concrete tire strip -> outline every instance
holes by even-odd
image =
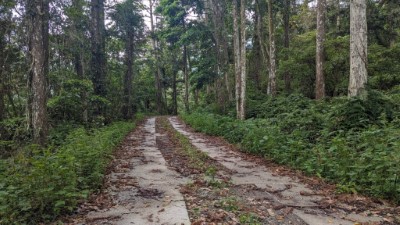
[[[232,183],[236,185],[246,185],[250,184],[266,190],[267,194],[275,201],[279,204],[290,206],[296,208],[293,212],[294,216],[298,217],[306,223],[312,225],[332,224],[343,225],[354,225],[355,221],[363,223],[367,223],[382,222],[382,218],[377,216],[367,216],[363,214],[349,213],[338,210],[336,212],[328,214],[324,211],[318,209],[317,203],[323,196],[316,195],[306,196],[301,195],[301,192],[307,192],[312,193],[313,191],[304,184],[294,178],[287,176],[277,176],[265,166],[248,161],[240,156],[235,152],[229,149],[222,143],[211,143],[202,135],[187,130],[185,125],[177,117],[169,117],[169,121],[176,130],[190,139],[191,143],[198,149],[206,153],[207,155],[221,164],[225,167],[234,172],[231,176]],[[275,196],[277,189],[280,194]]]
[[[108,177],[111,183],[116,182],[123,177],[133,177],[136,182],[136,186],[123,189],[111,185],[106,192],[110,193],[114,202],[116,202],[115,206],[106,209],[89,212],[85,217],[83,224],[104,224],[127,225],[176,224],[180,225],[185,224],[190,224],[189,218],[184,199],[181,193],[179,192],[180,186],[185,184],[189,181],[176,172],[168,168],[165,160],[156,145],[155,118],[150,118],[133,133],[127,138],[138,143],[130,147],[132,151],[139,151],[142,156],[128,159],[129,167],[126,171],[120,172],[112,172]],[[142,135],[138,137],[138,133],[142,133]]]

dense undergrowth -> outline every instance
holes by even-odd
[[[360,192],[376,197],[389,199],[400,204],[400,92],[394,89],[392,93],[387,95],[371,90],[365,100],[357,99],[337,98],[319,102],[297,95],[285,97],[270,98],[263,102],[249,102],[248,116],[253,118],[244,121],[240,121],[228,116],[224,116],[200,111],[190,114],[185,114],[181,117],[196,130],[212,135],[221,136],[230,142],[239,144],[242,150],[248,152],[265,156],[278,162],[333,181],[338,184],[338,191],[345,192]]]
[[[106,167],[110,160],[113,150],[135,126],[134,122],[117,122],[105,127],[98,129],[87,130],[83,128],[77,128],[72,130],[58,147],[51,147],[43,149],[32,145],[14,156],[0,161],[0,224],[36,224],[40,222],[53,220],[58,216],[73,211],[79,202],[101,186]]]

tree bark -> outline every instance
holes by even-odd
[[[29,57],[31,66],[29,72],[28,86],[30,91],[30,105],[28,105],[30,123],[33,130],[33,142],[40,145],[44,146],[46,142],[48,133],[47,112],[47,105],[46,107],[47,100],[46,89],[47,87],[46,82],[48,71],[48,38],[49,26],[48,22],[49,18],[49,4],[48,0],[27,0],[27,17],[29,25]]]
[[[270,52],[269,50],[270,59],[269,76],[267,94],[271,95],[272,96],[276,96],[277,91],[276,84],[276,53],[275,38],[274,19],[272,7],[272,0],[268,0],[268,4],[269,24],[269,32]]]
[[[91,71],[92,79],[94,86],[94,90],[95,94],[104,97],[106,94],[106,88],[105,84],[106,80],[106,65],[105,42],[105,33],[104,10],[104,0],[91,0],[91,30],[90,28],[91,36],[91,51],[92,55],[91,60]]]
[[[240,13],[241,21],[240,30],[241,42],[240,63],[240,69],[241,73],[240,78],[240,86],[241,84],[240,91],[240,119],[243,120],[245,119],[246,94],[246,0],[241,0],[241,6]]]
[[[150,20],[151,38],[152,42],[153,54],[156,60],[156,72],[154,73],[155,79],[156,96],[156,100],[157,110],[159,114],[164,114],[165,110],[165,104],[163,100],[162,91],[163,87],[162,86],[161,79],[162,75],[160,65],[159,66],[160,60],[158,52],[157,45],[155,37],[155,33],[153,14],[153,6],[154,2],[153,0],[149,0],[150,10]]]
[[[5,80],[3,76],[3,69],[5,61],[4,56],[5,43],[3,41],[3,37],[0,37],[0,121],[2,121],[5,117],[5,105],[4,101],[5,91]],[[2,33],[1,31],[0,35]]]
[[[289,56],[290,38],[290,19],[291,5],[291,1],[289,0],[285,0],[284,19],[284,48],[286,49],[285,58],[283,59],[288,60]],[[285,89],[287,93],[291,93],[291,75],[290,73],[286,68],[284,72]]]
[[[177,71],[175,71],[177,70],[173,71],[172,90],[173,88],[172,97],[172,113],[173,115],[177,115],[178,113],[177,96],[177,78],[176,80],[177,75]]]
[[[133,71],[133,65],[134,59],[133,61],[134,53],[134,31],[130,29],[127,33],[126,41],[125,46],[126,50],[125,51],[125,62],[126,70],[124,78],[124,105],[123,110],[124,118],[127,119],[132,119],[133,117],[132,91]]]
[[[238,11],[238,4],[237,0],[233,0],[233,9],[232,11],[233,21],[234,35],[233,33],[234,49],[234,54],[235,76],[235,92],[236,106],[236,110],[237,118],[240,119],[240,110],[241,100],[240,96],[241,90],[240,91],[241,85],[241,71],[240,58],[241,60],[240,53],[241,55],[240,46],[240,34],[239,30]]]
[[[351,0],[350,5],[350,77],[348,91],[348,97],[360,96],[364,92],[367,81],[367,30],[366,7],[366,0]]]
[[[341,14],[340,4],[340,0],[335,0],[335,6],[337,11],[336,14],[337,12],[336,19],[336,33],[340,33],[341,21],[341,17],[340,12]]]
[[[185,93],[184,98],[185,110],[186,112],[190,112],[189,103],[189,79],[188,62],[188,54],[187,47],[185,44],[183,47],[183,55],[184,77]]]
[[[325,96],[325,83],[324,70],[323,72],[325,54],[324,50],[325,36],[325,18],[326,4],[326,0],[318,0],[317,5],[317,25],[316,48],[316,77],[315,98],[318,100],[323,99]]]
[[[213,33],[216,44],[215,48],[217,56],[218,64],[218,72],[223,72],[224,76],[225,87],[228,94],[229,102],[233,99],[232,93],[229,81],[228,71],[229,58],[228,53],[228,49],[226,37],[226,28],[223,11],[224,12],[226,7],[225,5],[225,1],[213,0],[205,0],[206,8],[208,7],[211,13],[211,17],[213,26]]]
[[[85,36],[84,32],[85,32],[79,24],[82,23],[81,19],[84,14],[83,9],[83,4],[82,0],[73,0],[72,3],[73,10],[76,11],[79,16],[71,16],[73,33],[71,42],[72,41],[74,60],[74,64],[76,73],[78,78],[82,80],[86,78],[85,74],[84,59],[84,51],[83,49]],[[88,121],[88,99],[86,91],[82,91],[81,94],[83,110],[82,115],[82,121],[86,124]]]
[[[261,77],[260,79],[262,68],[263,59],[262,54],[262,48],[260,38],[261,40],[261,21],[259,21],[261,18],[261,13],[258,6],[259,4],[258,0],[255,1],[254,20],[254,24],[253,41],[254,45],[252,50],[253,54],[254,65],[251,68],[253,69],[248,71],[249,78],[253,79],[253,81],[258,89],[262,88],[261,87]]]

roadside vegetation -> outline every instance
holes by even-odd
[[[103,178],[106,168],[112,157],[113,150],[135,126],[135,122],[116,122],[107,126],[97,129],[76,128],[71,130],[64,140],[58,139],[59,146],[43,148],[33,145],[26,146],[12,157],[0,161],[0,224],[37,224],[44,221],[51,221],[63,214],[72,212],[78,204],[87,198],[89,194],[99,189],[102,185]]]
[[[221,136],[232,143],[238,144],[243,151],[267,157],[279,163],[288,165],[292,167],[337,183],[338,192],[362,193],[376,197],[389,199],[396,203],[400,203],[400,180],[399,176],[400,166],[400,94],[394,90],[392,94],[385,94],[375,91],[370,91],[365,101],[358,98],[335,98],[320,102],[314,101],[300,95],[292,95],[288,97],[267,98],[263,101],[252,101],[248,111],[250,119],[242,121],[229,116],[220,115],[202,110],[189,114],[184,114],[180,117],[198,131],[217,136]]]

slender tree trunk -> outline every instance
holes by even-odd
[[[241,73],[240,77],[241,79],[240,86],[241,84],[240,91],[240,119],[243,120],[245,119],[246,96],[246,12],[246,0],[241,0],[241,7],[240,12],[241,22],[240,29],[241,43],[240,64],[241,70],[240,68]]]
[[[229,102],[233,99],[232,93],[229,81],[228,71],[229,58],[228,54],[228,50],[226,36],[226,29],[223,12],[226,6],[224,1],[216,0],[205,0],[206,7],[210,9],[213,26],[213,30],[214,38],[216,42],[216,51],[218,62],[218,66],[219,72],[223,72],[224,76],[225,87],[228,94]]]
[[[133,71],[133,65],[134,47],[133,32],[135,31],[128,31],[128,34],[126,40],[125,60],[126,72],[125,71],[124,82],[124,105],[123,110],[124,118],[127,119],[132,119],[133,117],[132,91]]]
[[[33,131],[33,142],[40,145],[45,145],[47,138],[48,131],[47,116],[47,95],[46,88],[47,90],[46,80],[48,69],[48,38],[49,26],[48,22],[49,18],[49,4],[48,0],[27,0],[27,17],[29,25],[29,54],[31,69],[30,67],[28,83],[30,92],[30,104],[28,107],[30,114],[30,121]]]
[[[366,0],[351,0],[350,5],[350,77],[348,91],[348,97],[360,96],[364,92],[367,81],[367,30],[366,7]]]
[[[183,57],[184,75],[184,80],[185,90],[184,101],[186,113],[190,111],[189,104],[189,79],[188,62],[188,54],[187,47],[185,44],[183,47]]]
[[[325,85],[324,70],[323,72],[325,53],[324,54],[325,32],[325,18],[326,4],[326,0],[318,0],[317,5],[317,25],[316,48],[316,77],[315,98],[318,100],[323,99],[325,96]]]
[[[157,110],[159,114],[164,114],[165,110],[165,103],[163,102],[162,89],[161,79],[162,75],[160,65],[159,66],[160,60],[158,52],[157,45],[155,37],[155,33],[153,13],[153,6],[154,2],[153,0],[149,0],[150,10],[150,20],[151,38],[152,42],[153,54],[156,60],[156,71],[154,75],[155,77],[156,98],[156,100]]]
[[[95,94],[104,97],[106,94],[106,88],[105,84],[106,80],[106,65],[105,42],[105,32],[104,9],[104,0],[91,0],[91,43],[92,41],[91,48],[92,55],[91,62],[91,73],[94,86],[94,90]]]
[[[5,105],[4,101],[5,91],[5,80],[3,76],[4,61],[6,61],[2,58],[4,58],[4,53],[5,45],[4,47],[3,37],[0,37],[0,121],[2,121],[5,117]]]
[[[234,45],[234,54],[235,74],[235,88],[236,108],[237,118],[240,119],[240,109],[241,101],[240,97],[241,89],[240,91],[241,85],[241,66],[240,61],[241,57],[240,56],[241,53],[240,48],[240,34],[239,30],[238,11],[238,7],[237,0],[233,0],[233,12],[232,10],[234,33],[233,37]]]
[[[272,0],[268,0],[268,4],[269,24],[269,32],[270,52],[269,50],[270,59],[269,76],[267,93],[272,96],[275,96],[277,92],[276,83],[276,53],[275,38],[274,19],[272,7]]]
[[[259,45],[261,49],[261,51],[262,57],[265,62],[265,64],[269,71],[270,64],[269,61],[269,52],[268,48],[264,39],[264,32],[262,32],[263,28],[263,20],[260,9],[260,4],[259,0],[256,0],[256,3],[257,11],[259,11],[258,18],[257,22],[259,23],[257,27],[256,28],[256,32],[258,33],[259,39]]]
[[[285,60],[288,60],[289,56],[289,53],[288,53],[290,45],[290,19],[291,5],[291,1],[289,0],[285,0],[284,19],[284,48],[286,49]],[[284,72],[285,89],[287,93],[291,93],[291,75],[287,68]]]
[[[196,89],[194,91],[194,101],[196,106],[200,105],[199,104],[199,91],[200,90]]]
[[[83,45],[84,45],[83,41],[85,37],[84,32],[85,32],[79,24],[83,21],[80,21],[80,17],[75,18],[74,16],[71,16],[72,24],[73,31],[72,40],[74,59],[74,64],[76,73],[78,78],[82,80],[86,78],[85,75]],[[88,121],[88,104],[87,95],[88,95],[86,91],[82,91],[81,96],[82,94],[82,106],[83,104],[82,121],[86,124]],[[82,0],[73,0],[72,3],[73,10],[79,15],[84,15],[82,4]]]
[[[261,87],[261,79],[260,79],[262,68],[263,59],[262,56],[262,46],[260,45],[261,41],[260,42],[261,29],[260,25],[263,24],[258,20],[262,17],[260,15],[261,13],[258,6],[258,0],[255,1],[254,22],[254,26],[255,26],[253,34],[253,41],[254,45],[252,50],[253,54],[254,66],[252,66],[252,71],[248,70],[249,76],[249,78],[252,78],[257,88],[260,89]],[[253,74],[252,76],[250,75]]]
[[[177,97],[177,83],[176,85],[177,79],[176,80],[177,75],[177,71],[174,71],[173,74],[173,79],[172,83],[173,81],[172,87],[173,91],[172,96],[172,113],[173,115],[177,115],[178,114]]]
[[[339,33],[340,32],[341,18],[340,12],[341,14],[340,5],[340,0],[335,0],[337,13],[336,11],[337,15],[336,16],[336,33]]]
[[[4,98],[5,94],[4,87],[4,81],[2,79],[2,75],[0,70],[0,121],[2,121],[5,117],[5,107]]]

